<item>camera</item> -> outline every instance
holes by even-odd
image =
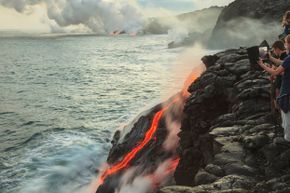
[[[254,70],[262,70],[262,69],[258,64],[259,59],[260,61],[260,57],[264,62],[268,62],[269,64],[269,56],[268,51],[269,53],[270,48],[269,44],[265,40],[259,45],[261,46],[252,46],[254,47],[247,48],[247,53],[250,61],[251,67]]]
[[[259,57],[264,61],[268,59],[269,59],[268,48],[269,47],[259,47]]]

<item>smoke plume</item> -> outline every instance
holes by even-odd
[[[282,29],[281,25],[277,22],[270,22],[266,23],[265,21],[254,19],[245,18],[241,17],[242,18],[237,18],[224,23],[213,31],[213,34],[208,45],[213,48],[228,48],[244,46],[248,46],[259,45],[264,39],[271,43],[278,39],[278,35],[282,33]]]
[[[45,8],[48,19],[42,19],[52,27],[52,31],[62,32],[66,27],[77,26],[81,26],[81,28],[85,28],[89,31],[99,34],[107,34],[113,32],[113,31],[124,30],[129,33],[132,32],[136,32],[142,28],[144,20],[143,21],[143,16],[135,1],[127,1],[123,0],[116,2],[105,0],[73,0],[69,1],[63,0],[0,0],[1,5],[9,8],[13,8],[17,11],[22,13],[31,14],[35,6],[44,6]]]

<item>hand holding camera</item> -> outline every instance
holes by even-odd
[[[270,67],[272,66],[269,64],[268,63],[272,63],[270,58],[272,58],[272,56],[270,50],[269,43],[268,45],[267,41],[263,41],[260,46],[254,46],[247,49],[248,56],[251,64],[251,68],[254,70],[264,70],[259,67],[263,67],[260,65],[264,65],[264,61],[265,62],[267,63],[266,65]]]

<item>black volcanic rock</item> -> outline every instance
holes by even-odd
[[[217,21],[216,25],[213,30],[212,35],[209,42],[209,47],[220,48],[226,48],[240,46],[240,45],[247,46],[260,43],[264,39],[271,41],[276,40],[283,30],[281,26],[282,17],[285,11],[290,9],[290,0],[277,0],[273,1],[269,0],[236,0],[223,9]]]
[[[281,19],[284,13],[287,9],[287,6],[289,2],[290,1],[280,0],[271,1],[267,0],[237,0],[232,3],[229,6],[225,7],[220,16],[217,25],[221,25],[223,23],[221,22],[226,22],[239,17],[245,17],[259,19],[269,21],[281,21]]]
[[[107,158],[107,163],[111,166],[120,163],[121,160],[129,160],[124,158],[130,153],[134,152],[134,149],[142,144],[147,135],[152,136],[147,134],[150,128],[155,128],[155,126],[151,127],[156,114],[161,111],[164,107],[168,105],[168,109],[164,110],[162,115],[156,126],[156,132],[151,132],[153,136],[149,138],[148,142],[134,155],[126,165],[126,166],[111,175],[108,175],[103,184],[97,189],[97,193],[113,193],[122,186],[122,178],[128,170],[131,176],[127,185],[133,182],[136,177],[152,175],[160,165],[169,159],[175,159],[177,156],[176,149],[169,150],[164,148],[164,142],[168,136],[168,132],[164,117],[169,113],[173,120],[179,120],[183,116],[181,103],[183,105],[184,98],[178,93],[169,99],[165,103],[159,104],[141,114],[130,124],[123,129],[123,131],[116,131],[111,142],[112,143],[112,147]],[[172,172],[166,175],[168,181],[174,181]],[[133,169],[134,173],[130,173]],[[159,183],[164,183],[163,181]]]
[[[290,186],[290,179],[289,175],[290,169],[290,152],[289,147],[290,143],[283,141],[283,130],[271,112],[270,99],[270,86],[269,75],[262,71],[256,71],[252,70],[244,48],[223,51],[212,56],[206,56],[208,69],[188,88],[191,94],[186,102],[184,110],[184,118],[182,122],[181,131],[178,135],[180,138],[180,144],[179,151],[181,159],[175,173],[175,179],[178,186],[164,187],[158,193],[177,193],[186,192],[190,193],[205,192],[223,193],[228,192],[238,192],[236,193],[249,192],[261,193],[270,192],[289,192]]]
[[[165,193],[204,193],[208,192],[217,193],[263,193],[290,192],[290,144],[283,139],[283,129],[280,125],[277,113],[271,109],[270,96],[270,90],[271,86],[268,74],[260,70],[256,71],[251,68],[245,48],[227,50],[203,58],[208,69],[188,87],[190,95],[185,102],[183,111],[175,114],[176,117],[181,118],[181,132],[178,133],[179,145],[177,149],[180,159],[174,175],[175,180],[168,185],[177,185],[162,188],[152,192]],[[161,105],[157,105],[136,119],[133,125],[125,136],[117,131],[112,142],[113,146],[108,157],[108,163],[112,164],[117,162],[135,147],[145,135],[156,112],[161,109]],[[165,152],[162,146],[167,134],[166,126],[162,118],[156,133],[143,150],[130,162],[130,166],[139,166],[135,174],[143,174],[144,170],[149,174],[156,169],[156,166],[177,152]],[[109,177],[99,189],[97,193],[111,193],[120,183],[121,172]]]

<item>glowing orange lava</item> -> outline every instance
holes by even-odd
[[[174,171],[175,171],[176,167],[177,167],[180,160],[179,156],[177,159],[176,157],[176,159],[171,161],[168,168],[167,167],[166,173],[169,174]]]
[[[153,189],[157,189],[159,188],[161,184],[160,184],[164,179],[168,177],[168,175],[171,175],[176,169],[180,160],[179,156],[178,158],[174,159],[169,161],[168,165],[165,169],[163,173],[162,171],[162,174],[159,174],[158,172],[148,176],[151,179],[152,183],[152,187]]]
[[[129,162],[135,157],[137,153],[141,151],[152,138],[156,131],[158,127],[160,119],[161,119],[164,113],[171,105],[180,100],[180,96],[176,96],[172,101],[155,114],[152,123],[150,127],[146,133],[144,139],[131,151],[123,157],[123,159],[107,169],[103,172],[102,173],[99,178],[99,184],[101,185],[107,177],[112,175],[123,169],[128,167],[129,166]],[[188,86],[198,77],[198,72],[194,71],[193,71],[187,79],[184,84],[184,88],[183,88],[181,93],[184,98],[186,98],[190,95],[187,91]],[[179,162],[180,158],[171,161],[168,167],[164,173],[169,174],[175,170]]]
[[[184,83],[184,85],[182,91],[182,96],[186,98],[191,94],[187,91],[189,86],[197,79],[203,70],[202,68],[197,68],[196,70],[192,71],[190,75],[188,77]]]
[[[100,183],[102,184],[107,177],[127,167],[128,167],[129,162],[134,158],[139,151],[143,149],[146,144],[150,141],[152,137],[155,133],[158,127],[159,121],[164,113],[171,105],[177,101],[177,99],[176,99],[171,102],[171,103],[167,105],[155,114],[150,128],[149,129],[146,133],[144,138],[142,142],[141,142],[130,152],[120,161],[108,169],[103,172],[100,178]]]

